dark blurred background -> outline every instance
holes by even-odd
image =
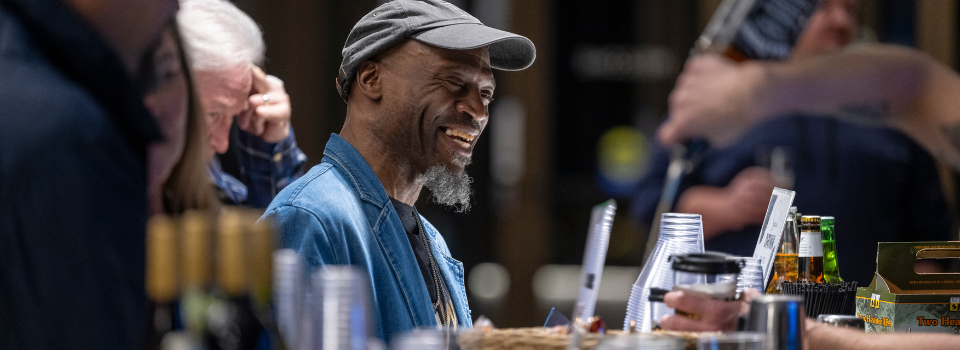
[[[667,113],[667,97],[693,42],[720,0],[621,1],[603,0],[450,0],[488,25],[524,35],[536,44],[538,56],[532,68],[519,72],[495,72],[498,86],[489,124],[468,171],[474,178],[475,201],[471,211],[461,215],[429,203],[425,194],[416,206],[443,234],[454,256],[464,264],[473,316],[487,315],[498,327],[541,326],[552,306],[569,315],[573,307],[591,207],[609,198],[616,198],[620,207],[614,226],[597,310],[611,328],[619,328],[631,284],[637,276],[647,231],[626,217],[631,191],[645,170],[646,157],[656,129]],[[347,106],[336,94],[334,80],[341,60],[340,51],[352,24],[383,1],[367,0],[233,0],[262,26],[267,46],[266,72],[283,79],[293,104],[293,123],[299,145],[309,157],[309,167],[319,163],[329,135],[340,131]],[[955,0],[860,0],[860,40],[890,42],[916,47],[954,67],[956,60],[958,4]],[[955,199],[955,175],[942,166],[946,198]]]

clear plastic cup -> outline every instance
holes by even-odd
[[[740,273],[737,278],[737,285],[736,294],[738,298],[742,291],[749,288],[757,289],[759,292],[763,293],[765,289],[762,267],[760,260],[760,258],[746,257],[735,257],[736,260],[740,261],[742,267]]]
[[[681,290],[708,298],[720,300],[731,300],[736,297],[737,277],[740,272],[740,263],[726,254],[714,252],[675,255],[671,257],[672,267],[674,271],[674,290]]]
[[[323,267],[313,275],[313,327],[314,332],[312,344],[314,348],[335,349],[364,350],[371,330],[370,303],[370,292],[367,275],[354,266],[328,265]]]

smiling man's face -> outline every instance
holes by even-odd
[[[465,174],[465,168],[470,162],[473,150],[488,121],[488,105],[492,99],[495,86],[487,47],[468,50],[453,50],[438,48],[410,39],[380,57],[372,59],[381,66],[379,80],[382,85],[381,119],[372,126],[373,134],[382,150],[406,175],[416,177],[408,180],[420,181],[431,190],[434,201],[464,211],[468,209],[471,191],[469,185],[473,181]]]
[[[478,140],[488,121],[488,105],[493,96],[495,85],[490,65],[489,54],[486,47],[469,50],[447,50],[411,40],[402,44],[391,54],[380,62],[382,67],[384,120],[377,124],[375,134],[383,137],[382,144],[387,152],[395,153],[393,157],[410,168],[412,174],[423,174],[430,167],[441,163],[452,174],[463,174]]]

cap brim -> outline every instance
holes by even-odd
[[[437,47],[456,50],[465,50],[488,46],[492,68],[502,70],[513,71],[522,70],[532,65],[536,56],[536,50],[534,44],[527,38],[519,35],[485,26],[481,24],[464,23],[449,25],[424,31],[412,36],[414,39]]]

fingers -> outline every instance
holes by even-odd
[[[255,65],[251,65],[252,85],[252,94],[261,93],[270,91],[270,85],[267,79],[267,77],[264,71]]]
[[[752,288],[747,288],[741,292],[741,294],[738,300],[741,301],[743,308],[741,311],[741,314],[746,314],[749,310],[749,305],[752,299],[763,295],[758,289]]]
[[[680,143],[685,139],[680,135],[679,129],[682,125],[681,122],[670,116],[660,127],[657,132],[657,138],[660,143],[665,146],[673,146]]]
[[[248,108],[238,116],[238,125],[241,130],[259,137],[268,142],[278,142],[289,136],[289,123],[291,112],[289,97],[284,88],[283,81],[274,76],[266,75],[260,68],[253,66],[251,70],[253,85],[251,89],[251,94],[248,98]]]
[[[699,316],[697,320],[678,315],[674,315],[662,320],[661,326],[665,329],[699,331],[722,330],[729,330],[730,326],[736,327],[736,322],[742,307],[742,301],[725,301],[715,300],[698,296],[682,291],[676,291],[665,294],[664,303],[669,307]]]
[[[239,114],[237,118],[238,127],[242,130],[250,134],[261,137],[263,133],[265,121],[262,117],[260,117],[256,111],[260,107],[256,107],[252,106]]]
[[[660,322],[660,327],[666,330],[677,331],[697,332],[720,331],[725,330],[720,325],[714,324],[709,324],[705,323],[700,320],[695,320],[686,316],[676,315],[667,315],[662,318]]]
[[[685,64],[684,70],[679,76],[668,101],[670,114],[667,120],[658,131],[658,140],[664,145],[674,145],[693,138],[704,138],[714,145],[723,146],[728,144],[743,132],[743,126],[736,122],[740,108],[736,89],[732,89],[738,82],[736,67],[729,60],[718,55],[700,55],[689,59]]]
[[[275,76],[271,75],[266,75],[266,80],[273,89],[277,89],[278,86],[281,91],[283,88],[283,81],[279,78]]]
[[[773,183],[772,171],[767,168],[759,166],[752,166],[745,169],[741,172],[747,176],[766,182]]]
[[[679,331],[699,332],[722,331],[735,331],[737,324],[737,318],[735,317],[722,323],[707,322],[701,319],[698,320],[680,315],[667,315],[660,320],[660,327],[666,330]]]
[[[270,104],[268,105],[263,105],[256,107],[255,114],[261,119],[263,119],[278,123],[286,123],[289,119],[289,114],[290,112],[289,105],[285,104]]]
[[[264,138],[264,133],[269,129],[287,129],[289,122],[289,109],[288,105],[279,104],[275,105],[265,105],[261,105],[243,112],[238,117],[237,122],[241,130],[259,137]],[[265,141],[274,142],[275,136],[269,140],[265,138]],[[280,137],[281,141],[285,136]]]

